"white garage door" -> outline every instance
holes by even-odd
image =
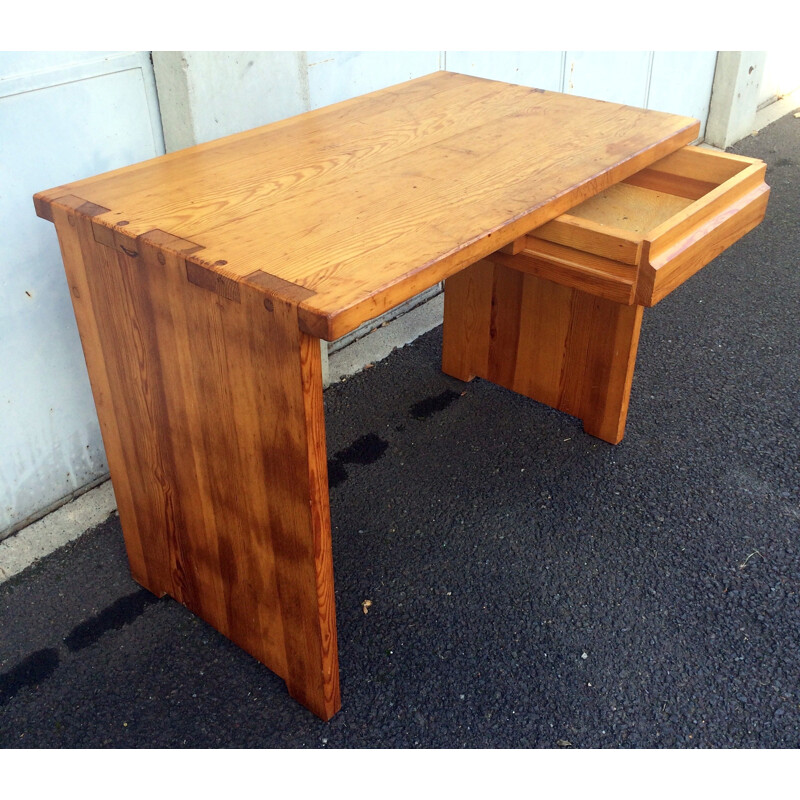
[[[35,217],[32,199],[33,192],[162,154],[164,149],[150,53],[86,52],[29,53],[0,52],[0,296],[0,488],[0,539],[14,531],[29,518],[108,472],[53,225]]]

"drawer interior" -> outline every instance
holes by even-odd
[[[644,237],[648,231],[665,222],[691,204],[693,199],[622,182],[611,187],[580,204],[569,212],[570,216],[588,220],[604,227],[621,229]]]
[[[578,205],[562,216],[531,233],[535,238],[567,245],[608,257],[614,252],[608,237],[615,237],[633,244],[658,233],[674,219],[685,217],[720,191],[720,187],[736,184],[745,172],[753,169],[753,160],[689,145]]]
[[[759,160],[688,145],[589,199],[502,249],[495,257],[499,263],[618,302],[653,305],[760,222],[765,212],[769,189],[765,181],[765,164]]]

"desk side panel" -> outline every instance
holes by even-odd
[[[642,315],[642,306],[618,303],[486,260],[448,279],[445,286],[442,371],[465,381],[478,376],[581,419],[586,432],[615,445],[623,438]]]
[[[231,297],[190,281],[181,241],[157,231],[138,237],[123,251],[95,242],[90,216],[55,206],[54,215],[71,283],[80,288],[76,311],[103,432],[133,576],[154,593],[171,595],[282,677],[293,697],[327,720],[340,706],[319,343],[299,332],[295,307],[244,285]]]

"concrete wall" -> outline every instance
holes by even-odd
[[[163,153],[164,147],[149,53],[65,52],[52,53],[0,52],[0,294],[0,410],[0,539],[107,474],[107,466],[54,227],[34,215],[32,193]]]
[[[271,52],[162,52],[152,53],[162,113],[163,126],[167,150],[172,151],[265,124],[432,72],[441,68],[441,57],[439,52],[388,53],[377,52],[353,53],[315,51]]]
[[[748,135],[752,133],[758,104],[760,86],[763,76],[766,53],[754,51],[723,51],[718,54],[716,70],[712,93],[712,101],[706,131],[706,140],[711,144],[724,149]]]
[[[760,124],[768,124],[771,119],[778,118],[773,114],[762,112],[775,105],[778,115],[785,113],[795,107],[800,99],[800,50],[772,50],[768,51],[721,51],[718,55],[705,139],[708,143],[724,149],[754,132]]]
[[[716,60],[716,51],[691,52],[641,51],[609,52],[591,51],[529,52],[449,52],[444,53],[446,69],[556,91],[692,116],[700,120],[702,135],[708,111]],[[691,80],[682,79],[691,74]]]
[[[173,150],[251,128],[442,69],[694,116],[706,123],[717,52],[655,52],[649,51],[607,52],[554,51],[550,52],[460,52],[456,51],[374,52],[297,51],[289,52],[181,52],[153,52],[167,151]],[[691,80],[675,79],[690,74]]]

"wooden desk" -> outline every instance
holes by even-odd
[[[583,417],[588,430],[613,441],[621,437],[642,305],[656,297],[657,256],[676,244],[674,235],[660,249],[641,232],[604,231],[601,212],[558,216],[629,179],[664,197],[680,182],[700,195],[723,183],[724,169],[697,178],[648,168],[696,138],[699,124],[691,119],[447,73],[439,73],[277,123],[35,195],[36,213],[55,223],[93,390],[133,577],[156,595],[170,594],[284,678],[292,696],[325,720],[338,711],[340,701],[319,339],[333,339],[442,280],[446,281],[444,369],[466,379],[477,373]],[[751,228],[766,201],[764,189],[745,204]],[[704,238],[690,213],[676,222],[685,237]],[[712,205],[699,218],[706,227],[720,209]],[[678,279],[696,269],[702,257],[693,256]],[[729,225],[718,244],[737,238]]]

